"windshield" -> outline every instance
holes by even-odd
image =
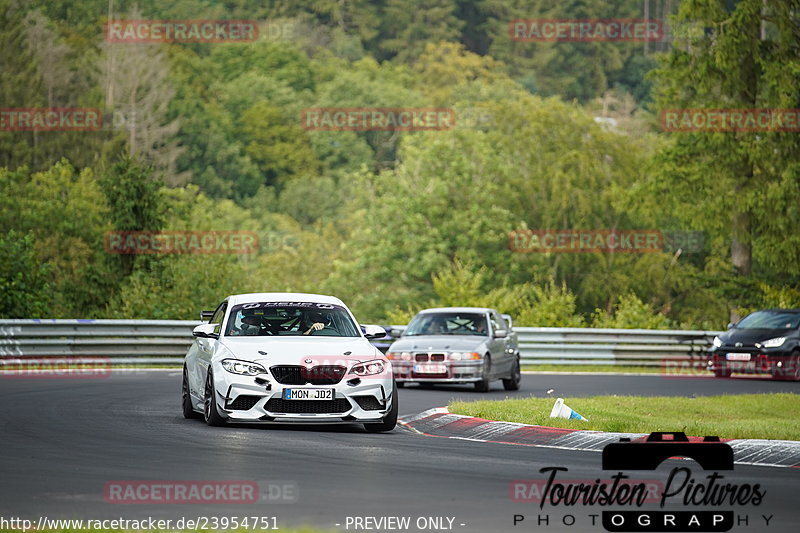
[[[262,302],[236,305],[232,308],[224,334],[232,337],[241,336],[314,336],[359,337],[360,333],[345,308],[336,305],[307,302]]]
[[[740,321],[735,327],[738,329],[786,329],[797,328],[800,323],[800,313],[759,311],[749,315]]]
[[[488,335],[487,323],[485,315],[480,313],[423,313],[415,317],[404,332],[404,336],[439,335],[465,335],[484,336]]]

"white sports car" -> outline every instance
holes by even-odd
[[[221,425],[227,422],[261,423],[363,423],[366,430],[373,432],[391,431],[395,426],[398,412],[397,390],[390,361],[368,341],[386,336],[385,330],[379,326],[360,326],[344,303],[335,297],[300,293],[257,293],[228,296],[213,313],[203,312],[211,319],[193,330],[194,341],[185,358],[182,391],[182,407],[185,418],[202,418],[210,425]]]

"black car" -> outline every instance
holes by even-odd
[[[770,374],[776,379],[800,380],[800,309],[770,309],[753,312],[735,324],[729,324],[727,331],[715,338],[709,352],[708,367],[718,377],[730,377],[732,371],[748,373]]]

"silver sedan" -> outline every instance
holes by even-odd
[[[386,356],[392,361],[396,382],[401,386],[406,383],[434,384],[439,383],[472,383],[479,392],[488,392],[492,381],[501,379],[506,390],[518,390],[521,382],[520,359],[517,338],[511,327],[509,315],[500,315],[495,309],[471,307],[428,308],[415,316],[399,338],[389,349]]]

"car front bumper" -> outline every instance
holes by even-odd
[[[392,363],[396,381],[400,383],[470,383],[482,381],[484,372],[484,360],[466,360],[433,362],[421,364],[413,361],[401,361],[393,360]],[[441,366],[446,371],[435,373],[422,371],[433,366]]]
[[[215,396],[219,413],[231,422],[258,423],[293,423],[310,424],[317,423],[328,424],[337,423],[380,422],[389,412],[395,399],[393,395],[393,378],[391,374],[376,377],[368,376],[359,378],[348,374],[336,385],[284,385],[277,382],[271,375],[247,376],[227,372],[220,365],[215,365],[214,372]],[[333,389],[333,400],[287,400],[283,397],[285,389],[321,389]],[[255,378],[260,378],[267,383],[257,383]]]
[[[778,375],[789,374],[794,370],[794,366],[797,362],[792,360],[791,355],[782,350],[771,350],[767,349],[757,350],[753,349],[728,347],[723,346],[710,352],[707,364],[710,371],[720,371],[729,370],[736,373],[745,374],[767,374]],[[745,360],[735,358],[745,356],[733,356],[733,359],[729,359],[729,354],[745,354],[749,357]]]

